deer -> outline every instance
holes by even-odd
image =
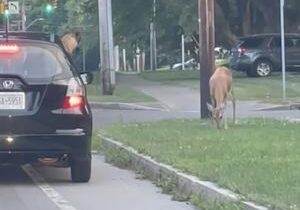
[[[229,96],[230,96],[232,101],[233,107],[233,123],[236,124],[236,107],[235,98],[233,93],[232,82],[232,73],[230,69],[226,67],[222,66],[217,68],[211,77],[209,81],[210,94],[211,104],[207,103],[207,107],[211,114],[212,127],[213,126],[214,127],[216,122],[216,125],[218,129],[223,128],[227,129],[227,122],[225,118],[224,120],[224,114],[227,102],[228,95]]]
[[[66,51],[69,55],[73,55],[72,54],[75,50],[79,44],[81,39],[81,37],[79,33],[77,32],[67,32],[61,37],[61,41]]]

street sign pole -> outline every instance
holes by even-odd
[[[25,0],[22,0],[21,13],[22,27],[22,31],[26,31],[26,20],[25,5]]]
[[[207,108],[207,102],[210,103],[209,79],[214,71],[214,56],[215,36],[214,13],[214,1],[210,0],[198,0],[199,12],[199,29],[200,51],[199,49],[200,55],[200,83],[201,105],[201,119],[205,119],[209,118],[209,112]]]
[[[286,101],[286,67],[285,50],[285,33],[284,16],[284,10],[285,0],[280,0],[280,8],[281,26],[281,48],[282,66],[282,97],[283,101]]]

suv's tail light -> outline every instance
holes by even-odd
[[[20,50],[18,45],[14,44],[0,44],[0,54],[14,54],[19,52]]]
[[[84,105],[84,89],[80,84],[78,80],[79,79],[72,78],[69,82],[67,92],[64,101],[63,107],[64,109],[73,110],[81,110]]]
[[[239,56],[240,56],[244,55],[247,50],[244,48],[239,48],[238,51],[239,52]]]

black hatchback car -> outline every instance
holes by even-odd
[[[73,182],[85,182],[89,181],[91,172],[91,146],[92,124],[92,116],[85,92],[85,84],[91,82],[92,78],[87,74],[78,74],[73,65],[69,56],[64,49],[59,37],[48,34],[40,33],[16,33],[0,34],[0,163],[17,163],[19,164],[40,162],[47,165],[62,167],[71,167],[71,177]]]
[[[254,35],[246,37],[240,38],[240,41],[235,48],[232,49],[232,56],[230,64],[232,69],[240,71],[245,71],[249,77],[262,77],[269,76],[272,72],[281,69],[281,39],[280,34],[261,34],[259,35]],[[286,58],[286,67],[291,68],[300,67],[300,35],[296,34],[285,34]]]

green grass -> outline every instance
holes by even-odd
[[[149,102],[153,102],[157,101],[153,98],[129,87],[121,85],[118,85],[115,90],[113,95],[111,96],[103,96],[102,93],[100,86],[96,85],[88,85],[87,88],[88,97],[90,101],[103,102],[115,102],[130,103]]]
[[[266,78],[254,78],[240,77],[234,78],[234,90],[238,99],[245,100],[260,100],[266,102],[282,102],[282,87],[281,83],[282,81],[280,75],[276,75]],[[293,102],[300,102],[300,85],[299,81],[300,79],[300,75],[296,75],[292,76],[291,75],[287,77],[287,87],[286,85],[287,100]]]
[[[106,95],[107,96],[102,95],[101,80],[98,72],[94,74],[94,80],[92,84],[88,85],[87,84],[86,90],[87,88],[87,94],[90,101],[95,102],[110,102],[131,103],[154,102],[157,100],[136,90],[127,86],[121,85],[117,85],[112,96]]]
[[[173,71],[162,71],[152,72],[154,71],[143,72],[141,73],[141,77],[147,80],[154,81],[158,81],[163,82],[168,81],[172,81],[177,82],[175,81],[190,80],[194,80],[198,79],[199,81],[200,73],[199,71],[194,71],[190,70],[186,71],[181,71],[175,70]]]
[[[282,96],[281,75],[278,73],[274,73],[273,76],[265,78],[249,78],[242,73],[238,72],[234,72],[234,89],[235,95],[238,100],[255,100],[263,102],[276,103],[282,103]],[[148,74],[142,75],[143,78],[154,81],[158,81],[169,85],[189,87],[196,90],[199,90],[199,75],[198,78],[196,72],[163,72],[163,74],[154,72]],[[288,73],[287,76],[286,88],[287,96],[287,102],[300,102],[300,74],[296,74]]]
[[[268,204],[283,209],[300,209],[300,157],[299,124],[294,124],[281,121],[275,121],[258,119],[242,121],[240,125],[228,128],[230,130],[217,130],[210,128],[207,122],[200,122],[196,120],[172,120],[139,124],[116,125],[103,130],[105,134],[130,146],[134,147],[137,151],[150,156],[159,161],[170,165],[199,177],[203,180],[207,180],[215,182],[222,186],[230,189],[235,192],[240,193],[248,199],[264,204]]]
[[[102,149],[101,144],[101,139],[96,135],[99,134],[95,131],[94,133],[93,131],[92,140],[92,150],[96,151],[100,151]]]

